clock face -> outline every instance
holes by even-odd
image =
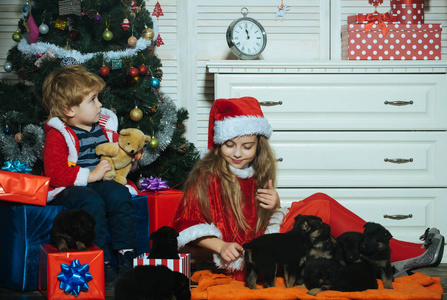
[[[253,58],[260,54],[264,49],[266,45],[267,39],[265,31],[260,24],[256,21],[250,18],[243,18],[233,22],[228,29],[227,34],[227,41],[230,47],[234,54],[240,58],[247,59]]]

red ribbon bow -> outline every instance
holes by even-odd
[[[368,32],[372,27],[375,23],[377,21],[381,30],[383,35],[385,36],[388,32],[388,28],[385,22],[391,20],[391,16],[388,12],[383,14],[367,14],[365,19],[368,23],[364,26],[365,30],[365,32]]]

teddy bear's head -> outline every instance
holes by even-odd
[[[122,129],[119,133],[119,137],[118,144],[124,151],[130,155],[134,155],[138,153],[143,148],[145,144],[150,143],[151,137],[144,134],[141,130],[133,128],[128,128],[126,129]]]

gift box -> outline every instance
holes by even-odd
[[[154,266],[159,265],[163,265],[167,267],[173,271],[179,272],[190,278],[191,274],[191,257],[190,253],[179,254],[179,259],[152,259],[148,258],[149,253],[145,253],[134,259],[134,267],[141,265],[152,265]]]
[[[148,201],[149,219],[149,224],[150,232],[155,232],[159,228],[163,226],[172,226],[172,222],[180,201],[183,195],[182,191],[174,189],[168,189],[168,190],[149,192],[141,192],[141,195],[147,196]]]
[[[424,0],[391,0],[390,4],[392,13],[397,15],[399,22],[403,24],[420,24],[424,23]]]
[[[104,264],[103,251],[96,246],[90,247],[88,251],[81,251],[59,252],[58,249],[50,245],[41,245],[40,251],[39,274],[39,289],[46,292],[48,300],[59,299],[105,299],[104,274]]]
[[[389,24],[387,34],[383,34],[379,24],[373,24],[369,30],[365,31],[366,24],[359,24],[354,23],[342,26],[342,59],[357,60],[441,60],[441,24]]]
[[[37,205],[46,205],[50,178],[46,177],[27,174],[14,172],[0,171],[0,200]]]
[[[54,218],[58,213],[66,208],[63,206],[41,206],[14,204],[5,202],[0,202],[0,245],[0,264],[2,271],[0,274],[0,286],[20,291],[25,291],[38,290],[39,259],[40,245],[50,243],[50,232]]]

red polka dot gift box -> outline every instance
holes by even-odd
[[[442,28],[441,24],[387,24],[386,30],[378,24],[373,24],[369,27],[365,24],[352,23],[342,26],[342,59],[355,60],[441,60],[441,32]]]
[[[424,23],[424,8],[425,0],[391,0],[390,4],[392,13],[397,15],[399,22],[403,24],[420,24]]]

